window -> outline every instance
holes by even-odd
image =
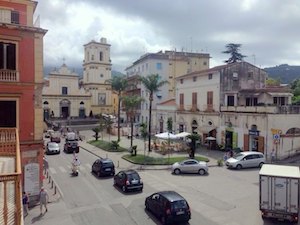
[[[227,106],[234,106],[234,96],[227,96]]]
[[[197,78],[195,75],[193,78],[193,82],[196,82]]]
[[[183,84],[183,79],[180,79],[180,83]]]
[[[16,116],[17,118],[16,107],[16,101],[0,101],[0,127],[15,127],[17,126],[16,121],[17,121]]]
[[[257,98],[255,97],[256,98],[249,97],[247,98],[246,99],[246,106],[257,106]]]
[[[68,93],[68,88],[66,87],[62,87],[62,95],[67,95]]]
[[[251,79],[253,79],[253,72],[251,71],[249,72],[248,73],[248,80]]]
[[[101,52],[100,51],[99,56],[100,61],[104,60],[103,59],[103,53]]]
[[[180,95],[180,108],[183,108],[184,104],[184,95],[182,92]]]
[[[94,55],[91,55],[91,60],[94,60]]]
[[[207,63],[206,60],[205,62],[204,60],[203,65],[205,65],[206,67]]]
[[[209,106],[213,105],[213,92],[212,91],[208,91],[207,94],[207,105],[209,105]]]
[[[197,94],[198,93],[194,92],[192,94],[192,107],[195,111],[197,107]]]
[[[103,74],[100,74],[100,77],[103,78]]]
[[[208,76],[209,81],[211,78],[212,80],[213,74],[210,73]]]
[[[156,69],[158,70],[162,70],[162,63],[156,63]]]
[[[16,70],[16,45],[11,43],[8,43],[0,42],[0,69],[3,69]]]
[[[11,23],[15,24],[19,24],[19,12],[17,11],[12,11],[11,14]]]

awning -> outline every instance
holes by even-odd
[[[205,134],[208,133],[213,130],[217,128],[218,127],[210,126],[203,126],[199,128],[200,132],[205,133]]]

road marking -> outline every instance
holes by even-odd
[[[56,174],[57,173],[55,169],[55,168],[50,167],[49,169],[51,174]]]
[[[64,173],[67,172],[65,168],[61,166],[59,166],[60,171]]]

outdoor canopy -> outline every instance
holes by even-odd
[[[175,135],[177,136],[175,137],[182,138],[192,134],[188,133],[189,132],[182,132]]]
[[[165,133],[160,133],[155,135],[155,137],[162,139],[177,139],[178,137],[177,136],[173,134],[168,132],[163,132]]]

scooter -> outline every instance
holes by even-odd
[[[72,164],[72,176],[78,176],[79,174],[79,166]]]

